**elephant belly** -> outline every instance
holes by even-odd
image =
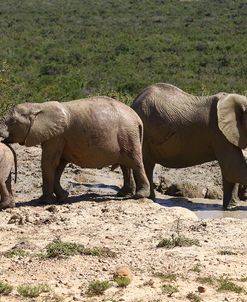
[[[160,164],[166,167],[173,168],[179,168],[191,166],[215,160],[215,155],[213,150],[210,145],[206,144],[206,142],[199,139],[196,141],[192,141],[185,137],[184,140],[173,138],[165,143],[159,145],[155,144],[149,145],[149,148],[151,155],[155,162]]]
[[[83,145],[85,146],[79,146],[78,148],[75,146],[70,146],[65,147],[63,154],[63,158],[72,163],[84,168],[100,168],[111,165],[117,163],[118,163],[119,157],[119,152],[116,151],[118,150],[111,150],[103,148],[96,148],[98,147]]]

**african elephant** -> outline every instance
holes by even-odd
[[[14,166],[15,169],[15,181],[16,183],[17,170],[17,166],[16,155],[12,147],[6,145],[2,143],[0,143],[0,193],[1,197],[0,204],[0,210],[8,208],[13,207],[15,206],[14,197],[12,192],[11,183],[11,173]]]
[[[60,179],[63,171],[67,163],[70,162],[84,168],[99,168],[110,165],[119,164],[122,169],[125,178],[128,177],[127,168],[133,169],[136,186],[136,191],[135,198],[147,197],[150,193],[149,184],[143,165],[142,154],[143,125],[137,114],[128,106],[118,101],[108,97],[92,97],[85,99],[72,101],[61,103],[53,101],[42,103],[25,103],[16,105],[4,118],[0,126],[0,136],[4,137],[6,142],[13,143],[19,143],[28,147],[40,144],[42,149],[41,163],[43,186],[42,184],[43,195],[39,198],[42,200],[52,200],[55,194],[58,199],[63,200],[68,196],[68,192],[63,189],[60,184]],[[123,195],[130,191],[126,180],[125,184],[118,194]]]
[[[237,196],[237,183],[247,185],[247,165],[241,150],[247,146],[247,98],[241,95],[235,94],[220,93],[212,96],[193,96],[172,85],[164,83],[159,83],[150,86],[143,90],[134,100],[132,107],[142,119],[144,127],[143,157],[146,173],[151,185],[151,198],[155,198],[153,183],[153,170],[156,163],[171,168],[181,168],[216,160],[218,161],[222,172],[223,188],[223,205],[224,209],[230,209],[236,204]]]

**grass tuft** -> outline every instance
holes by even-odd
[[[188,299],[193,302],[198,302],[202,301],[202,298],[198,295],[194,293],[190,292],[186,297]]]
[[[79,254],[83,253],[84,249],[84,246],[76,243],[65,242],[59,241],[61,240],[57,240],[50,243],[46,246],[47,256],[47,258],[53,258],[66,256],[70,256]]]
[[[175,293],[179,291],[178,288],[178,287],[170,285],[171,284],[164,284],[163,286],[162,284],[161,290],[162,288],[162,293],[165,294],[166,294],[170,297]]]
[[[167,238],[163,239],[158,243],[157,248],[161,248],[164,247],[168,249],[170,249],[176,247],[186,247],[190,246],[195,245],[199,246],[199,240],[195,239],[191,239],[181,235],[177,236],[172,235],[170,238]]]
[[[218,254],[221,255],[237,255],[237,253],[229,250],[221,250],[221,252],[220,250]]]
[[[201,265],[198,263],[194,265],[190,270],[191,271],[198,273],[202,272],[201,271]]]
[[[113,285],[108,281],[101,281],[97,280],[95,281],[90,283],[88,287],[87,294],[90,297],[94,296],[103,295],[105,291],[111,287]]]
[[[129,278],[125,276],[117,276],[112,279],[117,283],[118,287],[127,287],[131,282],[130,278]]]
[[[243,287],[238,285],[231,281],[227,278],[223,278],[218,279],[218,291],[229,291],[237,293],[244,293],[245,291]]]
[[[156,273],[155,272],[154,277],[160,278],[163,281],[176,281],[177,279],[177,274],[173,273]]]
[[[3,253],[4,256],[8,258],[19,257],[24,257],[29,255],[30,254],[26,251],[22,249],[18,249],[15,248],[11,249]]]
[[[1,281],[0,282],[0,296],[2,295],[6,295],[10,294],[13,289],[13,286],[5,282]]]
[[[217,279],[211,276],[206,276],[208,277],[197,277],[196,281],[201,283],[202,284],[214,285],[217,280],[215,280]]]
[[[80,244],[68,242],[63,242],[60,240],[56,240],[46,246],[46,258],[50,258],[65,257],[76,255],[88,255],[95,256],[112,257],[116,257],[116,253],[112,252],[110,249],[106,248],[101,248],[95,247],[91,248],[87,248]]]
[[[27,284],[25,285],[21,285],[17,287],[17,290],[20,295],[24,297],[28,297],[32,298],[37,297],[42,293],[47,292],[51,291],[50,290],[49,286],[47,284],[31,285]]]

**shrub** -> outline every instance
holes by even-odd
[[[1,281],[0,282],[0,296],[3,295],[8,295],[13,290],[13,286],[5,282]]]
[[[109,281],[101,281],[97,280],[89,284],[87,292],[87,295],[91,297],[92,296],[102,295],[105,291],[105,290],[109,289],[112,285]]]
[[[25,285],[21,285],[17,287],[17,290],[20,295],[24,297],[31,297],[29,298],[38,297],[41,293],[48,292],[49,292],[50,289],[48,285],[47,284],[31,285],[27,284]]]
[[[176,247],[186,247],[194,245],[199,245],[199,240],[195,239],[191,239],[181,235],[177,235],[179,236],[172,236],[169,238],[162,239],[158,244],[157,247],[159,248],[166,247],[164,248],[170,249]]]
[[[119,287],[127,287],[131,282],[130,278],[129,278],[125,276],[117,276],[112,279],[116,282]]]

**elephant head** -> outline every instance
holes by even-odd
[[[16,105],[3,119],[0,126],[0,135],[5,139],[4,142],[15,143],[19,143],[29,147],[29,146],[33,146],[44,142],[55,136],[59,135],[64,132],[68,124],[69,118],[69,114],[66,110],[63,105],[57,102],[47,102],[42,104],[36,103],[25,103]]]
[[[246,148],[247,144],[247,97],[241,95],[235,94],[229,94],[223,95],[219,98],[217,105],[218,125],[220,130],[231,143],[238,147],[242,149]]]

